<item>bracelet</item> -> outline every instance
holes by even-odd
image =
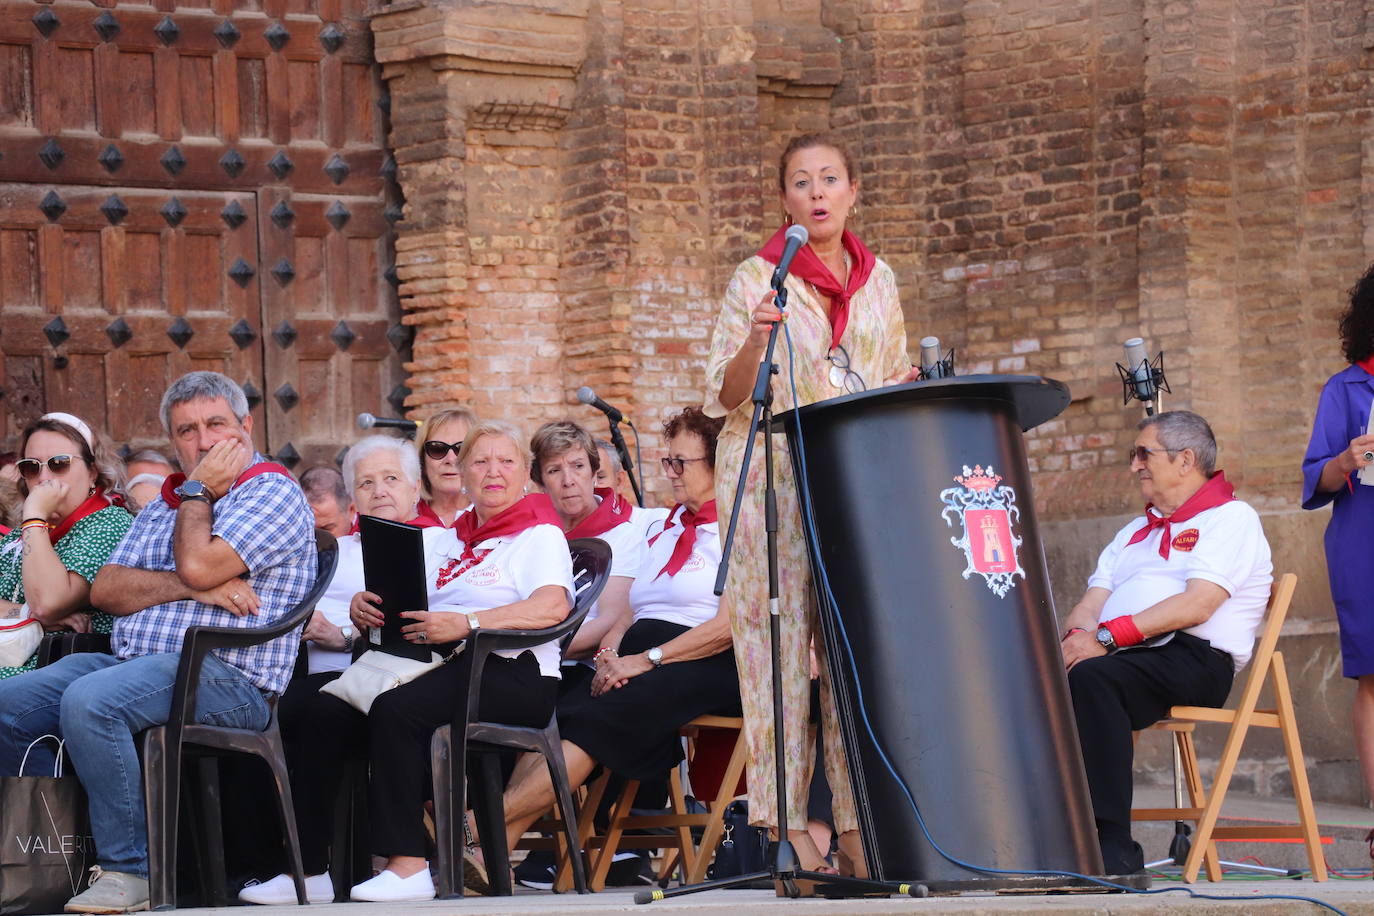
[[[1076,626],[1067,629],[1061,637],[1061,642],[1066,639],[1075,632],[1081,632],[1086,633],[1089,631],[1085,628]]]
[[[46,531],[51,531],[51,525],[45,521],[41,520],[30,520],[22,523],[20,527],[21,533],[31,529],[36,529],[40,528]]]
[[[618,654],[614,648],[607,646],[603,646],[594,654],[593,659],[594,664],[598,663],[603,654],[609,653],[614,656]]]
[[[28,517],[23,519],[21,524],[26,524],[32,522],[40,522],[46,525],[49,524],[46,518],[40,517]]]

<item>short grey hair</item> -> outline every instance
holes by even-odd
[[[300,485],[309,503],[317,503],[326,498],[332,498],[340,510],[346,512],[351,501],[349,490],[345,485],[344,478],[339,470],[332,466],[320,465],[309,468],[300,477]]]
[[[158,450],[149,448],[139,450],[128,456],[125,460],[126,465],[140,462],[147,463],[158,463],[174,469],[177,465]]]
[[[607,461],[608,467],[612,474],[615,474],[625,470],[617,449],[608,441],[601,439],[595,439],[594,443],[599,451]]]
[[[527,471],[531,469],[531,456],[522,432],[518,426],[510,422],[502,420],[484,420],[468,430],[458,457],[460,467],[465,465],[475,443],[484,436],[497,436],[504,437],[514,443]]]
[[[194,371],[180,377],[167,389],[161,401],[160,416],[165,431],[171,437],[170,412],[174,406],[196,400],[224,399],[240,424],[249,415],[249,407],[243,389],[231,379],[220,373],[209,371]]]
[[[1193,412],[1184,410],[1173,410],[1146,417],[1138,424],[1139,431],[1154,426],[1161,445],[1172,454],[1187,449],[1193,451],[1198,468],[1205,476],[1209,476],[1216,470],[1217,446],[1212,429],[1205,419]]]
[[[376,452],[387,450],[394,452],[402,473],[413,486],[419,486],[421,476],[420,459],[412,444],[408,441],[381,434],[375,434],[364,438],[350,447],[345,457],[342,468],[342,474],[347,491],[351,494],[354,489],[356,468],[360,461]]]

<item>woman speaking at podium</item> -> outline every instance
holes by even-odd
[[[774,412],[917,377],[907,355],[905,324],[893,271],[845,227],[857,201],[859,178],[849,154],[837,140],[823,135],[802,135],[790,140],[780,158],[778,175],[784,223],[758,253],[739,265],[727,287],[708,356],[705,413],[727,419],[718,441],[716,492],[721,531],[727,530],[753,409],[751,395],[772,325],[784,317],[776,307],[769,281],[783,250],[785,228],[795,222],[807,229],[810,241],[797,252],[787,279],[786,329],[790,330],[795,365],[780,331],[774,356],[781,373],[771,381]],[[776,828],[778,820],[774,770],[766,540],[764,521],[765,457],[759,449],[751,462],[723,604],[730,608],[749,753],[748,785],[751,823]],[[804,828],[815,741],[808,728],[812,642],[818,620],[811,589],[810,570],[798,507],[796,485],[785,439],[775,436],[775,470],[778,498],[782,673],[789,837],[805,870],[825,870],[823,855]],[[834,793],[833,811],[843,866],[865,876],[852,793],[823,651],[819,653],[826,774]],[[794,404],[791,379],[794,372],[797,398]]]

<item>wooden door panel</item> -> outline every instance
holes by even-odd
[[[2,436],[11,434],[45,410],[69,410],[103,426],[116,441],[142,445],[163,439],[156,408],[162,392],[174,377],[195,367],[211,367],[261,388],[263,382],[257,273],[238,280],[229,272],[239,262],[257,264],[256,200],[250,195],[17,184],[3,184],[0,195],[0,287],[19,293],[4,300],[3,353],[6,396]],[[242,319],[255,337],[241,349],[229,332]],[[221,215],[232,200],[246,212],[243,222],[232,227]],[[52,194],[64,209],[54,210]]]

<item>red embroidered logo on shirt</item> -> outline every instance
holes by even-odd
[[[1190,528],[1176,535],[1171,542],[1171,548],[1177,550],[1188,552],[1192,550],[1197,544],[1200,535],[1198,529]]]
[[[461,576],[469,570],[479,565],[482,561],[491,551],[487,550],[474,550],[475,556],[466,561],[462,561],[458,558],[451,559],[439,568],[436,578],[435,590],[440,589]]]
[[[476,587],[488,587],[499,584],[502,578],[500,569],[496,566],[484,566],[473,571],[468,580],[470,585]]]

